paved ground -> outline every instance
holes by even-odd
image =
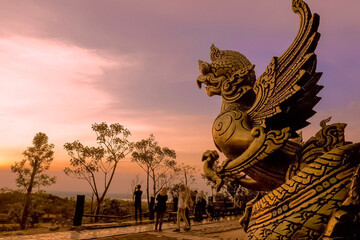
[[[155,232],[151,231],[142,233],[121,235],[102,238],[99,240],[120,240],[124,239],[135,240],[145,239],[150,240],[157,240],[161,239],[168,240],[213,240],[217,239],[228,240],[238,240],[245,239],[245,234],[243,230],[239,228],[238,220],[230,219],[232,220],[213,222],[209,222],[202,224],[198,224],[194,225],[190,231],[186,232],[182,230],[179,232],[173,232],[174,227],[170,228],[166,228],[163,232]]]
[[[100,229],[76,231],[56,232],[52,233],[11,237],[4,237],[0,239],[9,240],[61,240],[90,239],[113,240],[118,239],[151,240],[156,239],[173,240],[212,240],[217,239],[232,240],[243,239],[245,238],[245,234],[238,224],[238,220],[232,217],[220,221],[212,222],[195,223],[189,232],[185,232],[182,228],[180,232],[172,232],[176,227],[176,225],[172,223],[164,223],[162,232],[153,232],[154,224],[148,224],[125,227],[120,227]]]

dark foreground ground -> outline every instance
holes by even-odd
[[[240,240],[245,239],[245,233],[240,227],[236,218],[231,220],[220,221],[214,222],[208,222],[201,224],[197,224],[193,226],[189,232],[185,232],[182,228],[180,232],[173,232],[175,226],[169,228],[165,228],[162,232],[147,231],[147,232],[127,234],[108,237],[100,238],[96,238],[103,240],[138,240],[142,239],[147,240],[157,240],[161,239],[166,240],[203,240],[213,240],[217,239],[228,240]]]
[[[0,236],[0,240],[66,240],[89,239],[112,240],[118,239],[151,240],[174,240],[213,240],[217,239],[224,240],[240,240],[245,239],[245,234],[238,223],[238,217],[228,217],[218,221],[204,221],[201,223],[192,223],[191,231],[185,232],[182,228],[180,232],[172,232],[176,227],[175,223],[169,222],[164,223],[162,232],[154,232],[154,224],[152,223],[144,222],[144,224],[136,224],[126,227],[114,226],[110,227],[111,224],[100,224],[95,228],[92,226],[83,227],[72,231],[57,231],[57,232],[27,235],[22,235],[22,233],[18,233],[19,235]]]

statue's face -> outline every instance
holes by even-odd
[[[239,69],[234,65],[228,62],[222,62],[216,61],[211,64],[201,61],[199,61],[199,69],[202,74],[197,79],[197,84],[200,89],[202,84],[206,85],[205,89],[208,96],[221,95],[226,101],[231,102],[237,101],[239,99],[247,92],[252,89],[252,84],[254,81],[255,75],[253,70],[254,66],[253,65],[245,67]]]
[[[206,85],[205,89],[208,96],[219,95],[221,95],[221,87],[223,83],[227,78],[227,76],[225,75],[221,75],[219,71],[218,71],[208,63],[200,61],[199,62],[199,69],[202,74],[197,79],[197,84],[200,89],[203,83],[204,84]]]

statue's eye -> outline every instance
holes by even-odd
[[[218,77],[226,74],[227,70],[226,72],[227,69],[220,67],[218,68],[211,68],[212,71],[216,78],[217,77]]]
[[[211,72],[216,76],[219,75],[217,73],[217,69],[215,68],[211,68]]]

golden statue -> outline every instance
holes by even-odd
[[[222,104],[220,113],[214,122],[212,130],[215,145],[227,158],[221,165],[217,165],[219,154],[215,151],[206,151],[203,156],[205,176],[214,183],[217,190],[230,181],[236,181],[246,188],[261,191],[268,191],[267,195],[259,196],[247,204],[246,212],[240,222],[247,233],[247,239],[360,239],[360,214],[359,187],[360,183],[359,156],[360,145],[345,141],[344,134],[345,124],[340,123],[327,125],[331,118],[321,121],[321,130],[304,143],[296,132],[309,124],[306,120],[315,114],[313,108],[321,98],[316,95],[323,87],[316,84],[322,75],[316,71],[316,55],[314,51],[320,36],[317,30],[319,23],[319,16],[311,13],[306,3],[301,0],[292,0],[292,10],[300,16],[301,23],[297,36],[291,45],[281,57],[274,57],[263,74],[256,79],[253,64],[243,55],[235,51],[221,50],[211,45],[211,64],[199,60],[199,67],[201,74],[197,79],[199,89],[204,83],[206,92],[209,96],[222,95]]]

